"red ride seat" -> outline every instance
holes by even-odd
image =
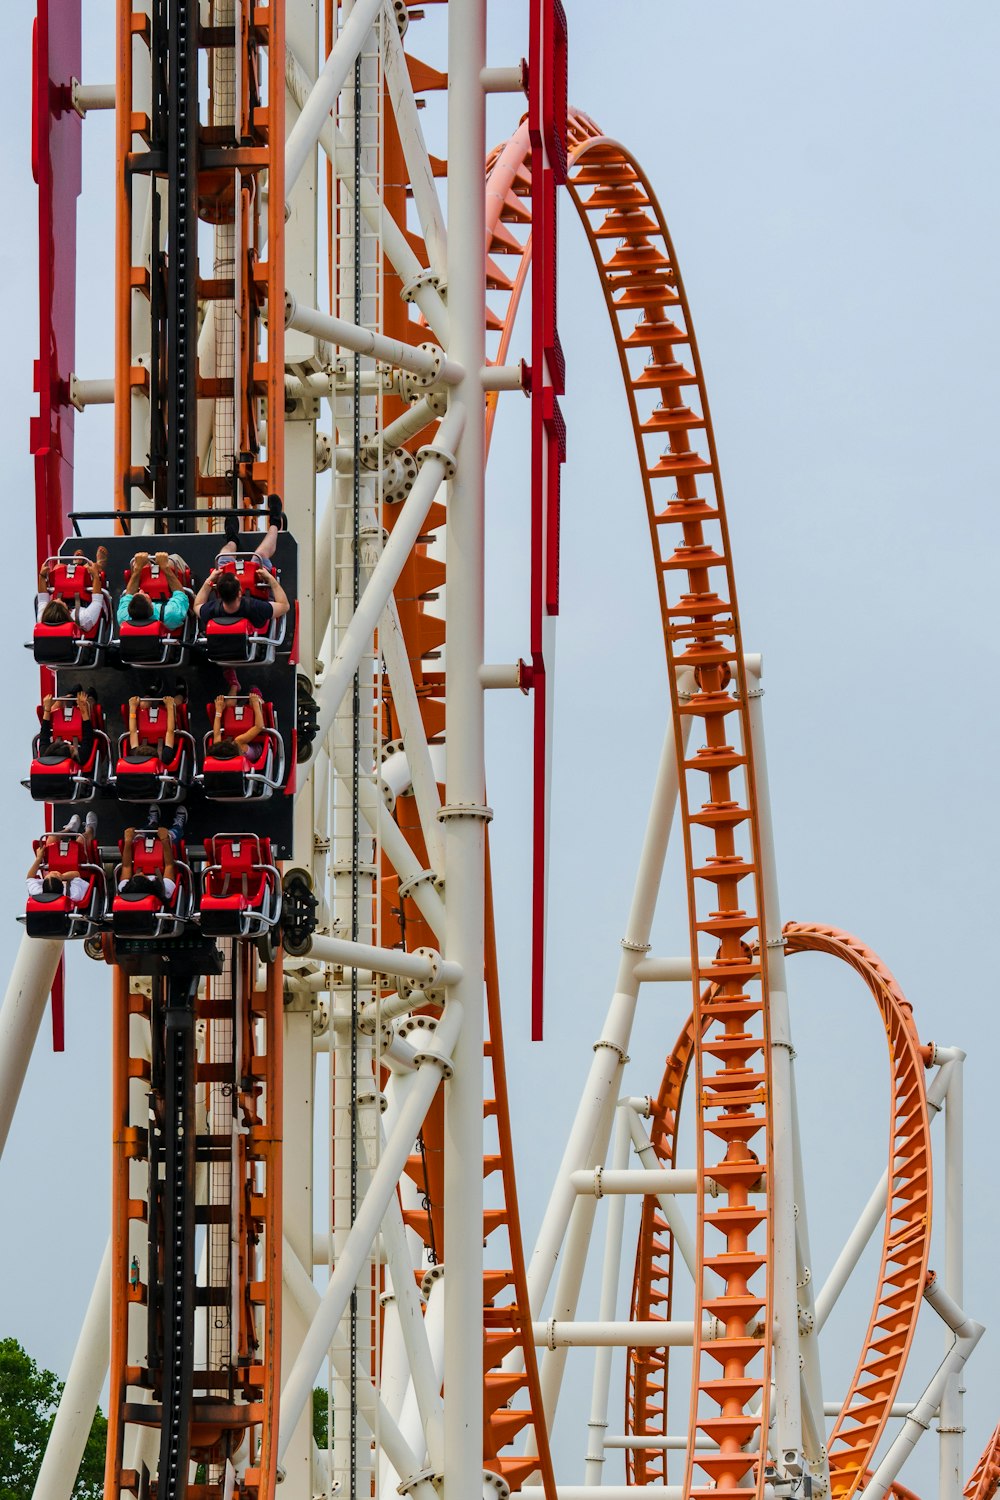
[[[187,704],[176,705],[175,744],[172,754],[168,754],[164,745],[167,721],[165,704],[160,700],[140,700],[136,720],[139,741],[156,747],[157,755],[138,760],[129,755],[129,734],[122,734],[119,739],[115,778],[115,790],[119,800],[141,802],[177,802],[190,782],[194,767],[194,740],[188,729]],[[122,715],[127,721],[128,709],[123,704]]]
[[[43,892],[36,896],[28,896],[23,919],[28,936],[41,938],[84,939],[98,930],[106,912],[106,882],[97,847],[91,841],[83,846],[75,835],[56,835],[56,841],[47,846],[46,859],[39,872],[40,879],[51,874],[67,875],[85,880],[86,890],[79,901],[70,900],[68,887],[57,893]],[[34,845],[37,851],[42,840]]]
[[[39,736],[33,740],[33,756],[27,785],[34,800],[57,801],[88,801],[93,798],[96,787],[106,785],[110,771],[110,742],[104,730],[103,711],[95,702],[91,708],[91,721],[94,732],[94,743],[87,761],[80,763],[70,758],[58,761],[39,758]],[[83,719],[73,697],[53,701],[51,717],[52,741],[64,740],[79,746],[83,733]],[[41,721],[43,711],[40,705],[36,711]]]
[[[226,835],[208,838],[205,843],[207,863],[203,878],[203,890],[200,906],[202,932],[218,936],[259,936],[277,923],[281,910],[281,889],[279,872],[272,862],[270,839],[251,834]]]
[[[228,616],[221,613],[208,619],[204,632],[206,653],[214,661],[266,664],[273,662],[276,648],[284,642],[286,615],[277,620],[273,617],[264,627],[256,628],[243,616]],[[272,602],[273,598],[269,587],[257,581],[258,564],[251,554],[228,554],[218,565],[222,572],[231,573],[237,577],[244,592],[251,597]]]
[[[32,644],[34,659],[41,665],[91,667],[99,665],[104,650],[111,638],[111,621],[110,598],[105,589],[103,593],[104,606],[97,622],[90,630],[82,631],[74,618],[61,625],[34,624]],[[53,599],[62,599],[73,611],[78,603],[82,609],[91,603],[93,596],[91,574],[84,558],[48,558],[48,591]]]
[[[206,797],[217,801],[240,800],[263,800],[281,787],[284,779],[284,745],[277,730],[273,705],[261,699],[264,727],[260,736],[247,747],[249,752],[238,758],[218,758],[213,755],[212,730],[205,734],[203,744],[203,768],[199,780]],[[223,713],[221,728],[223,738],[235,739],[253,727],[255,721],[251,698],[246,698],[227,703]],[[206,708],[210,721],[214,720],[215,706],[209,703]],[[255,759],[252,752],[258,746],[262,747]]]
[[[167,629],[160,618],[137,623],[126,619],[119,627],[119,646],[123,661],[135,667],[160,667],[181,665],[197,634],[193,611],[193,598],[190,569],[186,565],[180,579],[189,596],[189,608],[180,627]],[[143,567],[138,583],[138,589],[146,594],[155,604],[163,604],[170,598],[172,591],[165,574],[153,561]],[[126,583],[131,577],[131,571],[125,571]]]
[[[183,841],[179,841],[174,849],[175,887],[171,895],[163,901],[156,893],[130,893],[117,890],[121,879],[121,864],[115,870],[115,892],[112,904],[112,927],[116,936],[145,937],[159,939],[175,936],[181,932],[193,909],[193,879]],[[165,867],[164,847],[156,831],[142,830],[135,833],[132,851],[134,874],[163,879]]]

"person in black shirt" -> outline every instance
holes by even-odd
[[[246,618],[255,629],[266,628],[272,619],[279,619],[290,611],[289,601],[273,570],[272,560],[279,532],[285,525],[281,500],[277,495],[268,496],[269,528],[254,548],[253,555],[258,564],[257,581],[270,589],[271,599],[261,599],[245,594],[237,576],[216,567],[205,581],[194,600],[194,609],[202,626],[214,617]],[[225,518],[226,543],[216,562],[237,552],[245,535],[240,530],[236,515],[230,511]]]

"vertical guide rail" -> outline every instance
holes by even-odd
[[[157,1500],[182,1500],[187,1490],[192,1404],[192,1354],[194,1333],[195,1103],[194,991],[198,984],[174,979],[168,980],[163,1019],[164,1086],[162,1127],[165,1151],[162,1235],[163,1339],[162,1411],[157,1488]]]

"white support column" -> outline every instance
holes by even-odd
[[[485,100],[478,75],[486,60],[486,0],[463,0],[448,7],[448,267],[450,339],[447,352],[465,371],[461,383],[452,388],[449,412],[461,413],[464,425],[457,472],[451,484],[446,531],[447,600],[446,687],[447,768],[444,848],[448,878],[444,954],[461,965],[464,978],[451,992],[463,1005],[464,1019],[453,1057],[454,1075],[445,1085],[444,1150],[446,1273],[445,1282],[444,1438],[446,1457],[442,1500],[474,1500],[483,1493],[483,1125],[485,809],[484,698],[478,675],[483,660],[485,457],[481,370],[485,362]]]
[[[959,1052],[951,1065],[951,1075],[945,1099],[945,1236],[943,1290],[960,1308],[964,1297],[963,1201],[964,1197],[963,1164],[963,1073],[964,1053]],[[945,1381],[938,1413],[939,1455],[939,1500],[960,1500],[965,1476],[963,1398],[960,1372],[952,1370]],[[946,1333],[946,1354],[953,1340]]]
[[[110,1302],[111,1246],[109,1239],[102,1258],[72,1361],[33,1491],[33,1500],[70,1500],[98,1405],[110,1358]]]
[[[595,1356],[585,1467],[585,1483],[589,1486],[600,1485],[605,1462],[604,1439],[607,1431],[609,1394],[612,1368],[612,1351],[610,1347],[601,1347]],[[626,1199],[621,1194],[608,1206],[599,1312],[600,1321],[608,1325],[616,1320]],[[631,1111],[626,1103],[618,1105],[612,1161],[612,1169],[622,1174],[627,1166],[630,1144],[629,1115]]]
[[[555,1269],[577,1196],[571,1180],[572,1172],[605,1157],[610,1124],[634,1018],[639,986],[635,973],[636,961],[647,948],[678,792],[677,758],[671,720],[665,736],[628,921],[615,990],[594,1054],[594,1058],[527,1271],[530,1306],[535,1315],[541,1310]],[[690,719],[684,721],[684,745],[690,730]]]
[[[313,1246],[313,1100],[314,1078],[312,995],[297,996],[284,1006],[282,1221],[286,1246],[303,1266],[311,1266]],[[305,1409],[283,1458],[285,1500],[312,1500],[313,1481],[321,1476],[312,1474],[312,1408]],[[309,1325],[308,1312],[294,1299],[285,1299],[282,1310],[282,1369],[290,1368],[300,1349]]]
[[[311,1394],[313,1380],[325,1360],[357,1279],[374,1243],[389,1202],[404,1171],[405,1164],[449,1060],[462,1024],[461,1003],[450,1000],[407,1088],[391,1129],[387,1126],[387,1136],[380,1161],[372,1177],[354,1223],[346,1237],[333,1272],[293,1366],[287,1374],[281,1397],[279,1455],[281,1459]]]
[[[772,1196],[774,1220],[774,1264],[773,1273],[774,1349],[772,1409],[776,1427],[774,1442],[780,1472],[785,1472],[785,1461],[798,1465],[803,1454],[802,1410],[798,1318],[794,1141],[798,1129],[792,1090],[792,1048],[785,962],[763,725],[759,662],[755,673],[747,661],[748,708],[758,816],[765,927],[762,937],[769,998],[773,1128],[771,1149]],[[825,1464],[820,1449],[808,1454],[811,1472],[818,1474]],[[822,1401],[821,1388],[816,1394],[817,1409]]]
[[[0,1156],[3,1150],[34,1046],[63,946],[62,941],[28,938],[25,934],[20,941],[0,1014]]]

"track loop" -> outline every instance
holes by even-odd
[[[862,977],[880,1010],[889,1048],[891,1075],[890,1114],[890,1152],[892,1195],[885,1224],[880,1272],[871,1317],[854,1378],[829,1440],[832,1495],[849,1498],[862,1484],[897,1393],[911,1343],[926,1279],[931,1227],[931,1157],[922,1050],[911,1009],[893,977],[875,953],[858,940],[834,928],[790,923],[784,929],[788,954],[804,951],[825,952],[846,962]],[[643,1203],[631,1312],[637,1321],[672,1317],[673,1236],[652,1198]],[[625,1431],[643,1435],[665,1433],[669,1350],[630,1350]],[[693,1016],[668,1058],[654,1113],[651,1142],[662,1165],[675,1165],[676,1120],[693,1051]],[[663,1451],[639,1451],[630,1457],[629,1479],[638,1484],[665,1483]],[[1000,1432],[998,1428],[991,1459],[984,1455],[970,1485],[992,1465],[1000,1482]],[[713,995],[704,996],[703,1013],[711,1010]],[[910,1494],[901,1486],[893,1486],[901,1500]],[[974,1500],[990,1500],[986,1491]]]

